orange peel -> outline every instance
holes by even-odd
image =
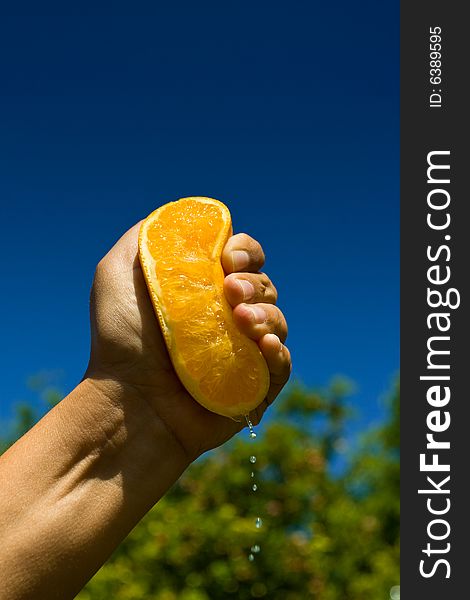
[[[232,319],[232,308],[225,297],[223,289],[224,273],[221,261],[222,250],[232,233],[232,224],[229,210],[223,203],[215,199],[200,197],[188,197],[163,205],[150,214],[142,223],[139,235],[139,258],[152,302],[172,363],[181,382],[196,401],[207,409],[220,415],[235,418],[246,415],[260,404],[266,396],[270,380],[266,362],[256,342],[240,332]]]

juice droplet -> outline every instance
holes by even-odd
[[[260,547],[257,543],[250,548],[250,553],[248,556],[248,560],[252,563],[255,559],[255,555],[260,552]],[[245,419],[249,429],[249,434],[251,439],[256,438],[256,433],[254,432],[253,425],[250,420],[248,415],[245,415]],[[255,520],[255,528],[260,529],[262,525],[262,520],[259,516]],[[257,460],[256,456],[252,455],[248,458],[251,464],[255,464]],[[255,492],[259,489],[257,485],[253,480],[252,487],[252,491]],[[254,481],[255,474],[254,471],[251,471],[251,477]]]
[[[252,439],[256,438],[256,434],[254,431],[254,429],[251,421],[248,416],[249,415],[245,415],[245,419],[249,428],[249,434]]]

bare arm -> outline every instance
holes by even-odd
[[[18,598],[72,598],[103,563],[118,544],[177,479],[189,463],[188,457],[179,443],[158,418],[149,404],[133,390],[117,386],[114,382],[85,379],[78,387],[8,451],[0,460],[0,525],[1,537],[0,560],[2,576],[0,597],[12,600]]]
[[[92,346],[90,360],[84,380],[60,403],[0,458],[0,600],[73,598],[127,534],[178,478],[187,466],[200,454],[225,442],[242,428],[242,424],[209,412],[194,401],[181,384],[172,367],[150,302],[137,258],[137,225],[124,235],[97,267],[91,301]],[[258,343],[271,372],[271,386],[266,399],[250,417],[256,423],[287,381],[290,371],[290,355],[283,343],[287,334],[285,319],[276,305],[276,290],[266,275],[258,272],[264,261],[262,249],[251,237],[239,233],[227,242],[222,259],[226,275],[224,289],[239,328]],[[266,318],[255,317],[251,310],[252,303],[264,312]],[[241,279],[251,284],[252,293],[247,295],[247,288],[240,285]]]

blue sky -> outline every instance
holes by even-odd
[[[2,385],[0,419],[9,418],[13,402],[34,397],[24,384],[28,376],[42,370],[62,372],[58,383],[65,393],[78,383],[86,367],[89,347],[88,298],[95,264],[126,229],[162,203],[189,195],[213,196],[231,208],[235,231],[247,231],[263,244],[267,257],[266,270],[279,290],[279,304],[288,318],[295,377],[310,386],[324,386],[338,372],[354,379],[359,387],[352,399],[361,416],[357,427],[381,418],[384,410],[380,400],[399,368],[399,177],[398,2],[379,2],[302,3],[288,10],[273,2],[241,5],[178,4],[147,16],[3,17],[0,28],[0,194],[2,275],[0,302],[2,318]]]

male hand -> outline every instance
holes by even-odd
[[[125,234],[99,263],[95,275],[91,298],[92,350],[86,376],[104,386],[121,386],[132,393],[136,393],[148,403],[156,417],[179,443],[189,460],[193,460],[202,453],[223,443],[243,428],[244,424],[208,411],[196,402],[184,388],[172,366],[161,331],[150,300],[138,257],[139,222]],[[264,263],[264,252],[257,241],[245,234],[236,234],[228,240],[222,253],[222,264],[225,272],[224,291],[227,299],[233,308],[234,321],[242,332],[257,342],[269,368],[271,380],[270,388],[265,400],[249,417],[255,425],[259,422],[268,405],[272,403],[289,378],[291,367],[290,353],[284,344],[287,334],[287,325],[281,310],[275,306],[278,293],[267,275],[259,271]]]

